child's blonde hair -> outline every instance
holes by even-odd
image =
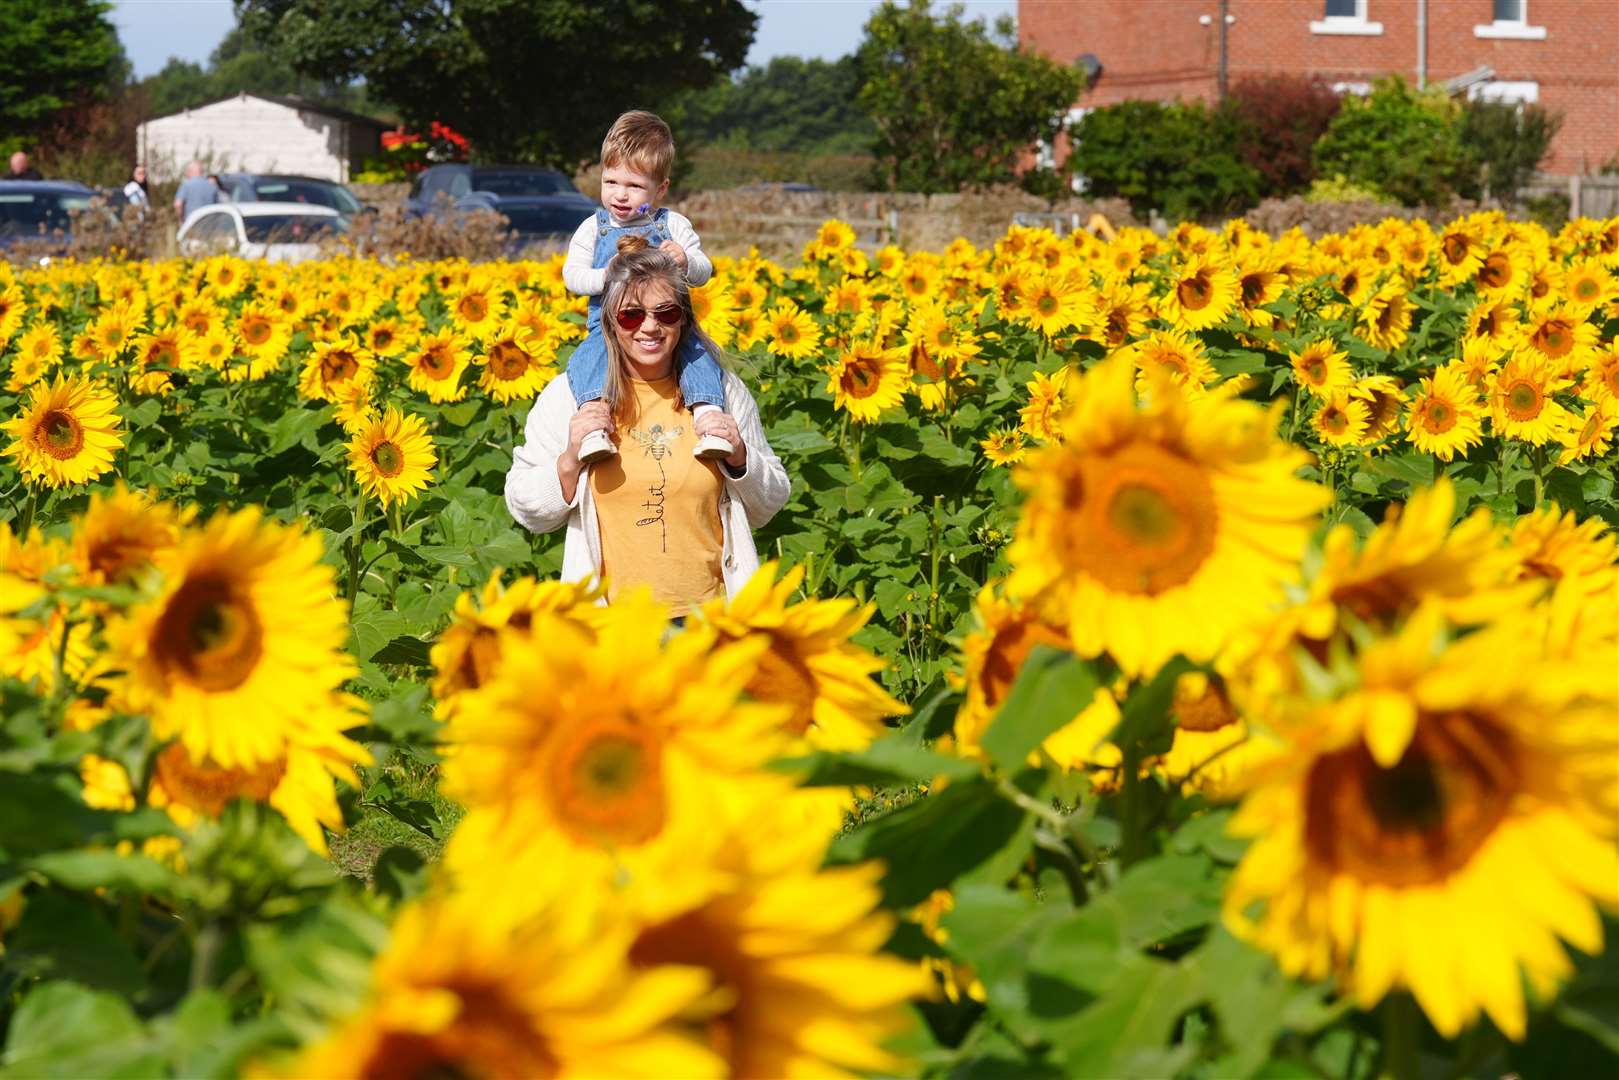
[[[627,166],[660,182],[669,179],[675,156],[674,140],[669,125],[651,112],[635,110],[621,114],[610,128],[604,139],[601,152],[601,167]]]

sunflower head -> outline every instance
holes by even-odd
[[[357,431],[349,443],[350,466],[365,491],[374,496],[386,507],[395,502],[407,502],[427,487],[437,460],[435,447],[422,419],[390,406],[383,415]]]
[[[93,480],[113,468],[113,455],[124,445],[114,396],[103,387],[82,376],[76,375],[33,386],[23,415],[0,425],[13,437],[4,454],[15,459],[25,477],[54,488]]]

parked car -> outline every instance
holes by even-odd
[[[20,240],[45,239],[64,244],[71,239],[73,213],[87,210],[96,194],[92,188],[74,181],[24,181],[0,180],[0,247],[7,247]]]
[[[241,173],[220,174],[221,185],[235,203],[262,202],[290,202],[330,207],[346,218],[375,209],[363,203],[342,184],[328,180],[296,175]]]
[[[460,211],[491,209],[507,217],[517,235],[513,245],[518,248],[534,241],[569,236],[598,205],[580,192],[562,172],[530,166],[475,166],[463,164],[442,164],[429,167],[416,177],[406,202],[407,212],[418,216],[439,213],[446,207]]]
[[[181,254],[192,257],[231,253],[247,258],[261,258],[271,262],[298,263],[319,255],[319,242],[347,231],[346,220],[334,208],[294,202],[250,202],[246,203],[220,203],[200,208],[189,215],[179,230],[178,241]]]

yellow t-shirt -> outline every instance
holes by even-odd
[[[698,460],[692,455],[696,440],[690,411],[675,409],[676,377],[650,381],[630,380],[635,400],[629,419],[620,423],[613,437],[620,453],[591,467],[590,479],[598,517],[609,604],[623,591],[648,584],[657,598],[671,605],[672,615],[685,615],[706,600],[724,595],[722,563],[723,535],[719,504],[723,482],[717,463]]]

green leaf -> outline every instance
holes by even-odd
[[[48,888],[31,893],[17,927],[6,936],[6,963],[30,975],[45,978],[67,978],[93,987],[111,990],[129,996],[141,990],[145,982],[140,965],[128,946],[105,921],[97,903],[85,897]]]
[[[395,686],[396,694],[388,700],[371,705],[370,725],[386,733],[390,738],[399,743],[433,743],[440,735],[441,724],[433,717],[428,687],[419,684],[404,682]]]
[[[105,1078],[143,1078],[165,1074],[163,1056],[126,1001],[111,993],[99,992],[65,982],[48,982],[35,987],[23,1000],[11,1021],[5,1052],[0,1059],[7,1074],[18,1077]]]
[[[1160,856],[1132,865],[1113,889],[1096,897],[1091,906],[1100,914],[1113,918],[1121,940],[1129,947],[1142,948],[1168,941],[1217,921],[1224,887],[1224,873],[1216,874],[1211,859],[1200,854]]]
[[[325,409],[295,408],[282,413],[268,429],[269,441],[263,452],[266,457],[274,457],[302,443],[306,437],[318,431],[326,422]]]
[[[1145,755],[1167,752],[1173,739],[1173,724],[1169,713],[1176,683],[1181,675],[1196,669],[1194,665],[1177,655],[1161,667],[1149,682],[1132,689],[1121,709],[1121,719],[1109,738],[1122,748],[1138,746]]]
[[[982,747],[996,764],[1009,772],[1021,768],[1028,755],[1050,735],[1074,719],[1091,701],[1099,682],[1094,666],[1068,652],[1041,645],[1035,647],[1026,659],[1008,696],[982,738]]]
[[[28,867],[67,888],[81,890],[103,888],[140,894],[173,895],[180,883],[178,876],[166,866],[144,855],[132,854],[125,855],[109,850],[76,849],[45,854],[34,858],[27,863]]]
[[[1200,948],[1182,961],[1182,966],[1200,973],[1225,1042],[1232,1051],[1222,1062],[1222,1072],[1234,1076],[1256,1075],[1269,1062],[1276,1039],[1286,1031],[1308,1036],[1329,1023],[1350,1004],[1345,1002],[1334,1008],[1323,1004],[1332,987],[1328,984],[1301,984],[1284,976],[1270,956],[1239,941],[1223,928],[1217,928]]]
[[[884,860],[887,870],[882,884],[886,905],[897,908],[911,907],[992,856],[1016,835],[1025,813],[1002,797],[994,785],[980,777],[953,783],[904,808],[868,822],[836,839],[830,847],[828,861],[837,865],[875,858]]]
[[[931,783],[935,778],[942,777],[955,781],[977,776],[980,771],[975,763],[925,749],[898,733],[880,739],[858,752],[823,752],[778,762],[780,768],[804,773],[804,786],[885,786],[900,783]]]
[[[76,794],[63,786],[71,779],[62,773],[24,775],[7,772],[0,775],[0,851],[15,857],[24,857],[59,849],[77,847],[109,827],[114,814],[89,808]]]
[[[355,640],[355,656],[361,660],[368,660],[396,637],[403,635],[408,631],[404,617],[396,611],[381,608],[376,600],[365,594],[357,600],[351,622]]]

